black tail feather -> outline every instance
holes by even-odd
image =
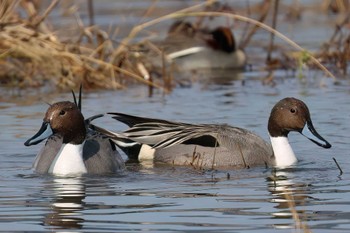
[[[76,97],[76,96],[73,90],[71,91],[72,93],[74,102],[80,111],[82,110],[82,85],[81,83],[79,90],[78,103]]]
[[[150,118],[140,117],[126,114],[122,113],[112,113],[110,112],[106,114],[114,115],[112,118],[117,120],[129,126],[129,127],[133,127],[134,125],[146,123],[161,123],[172,124],[174,123],[165,120]]]

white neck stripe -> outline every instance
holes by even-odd
[[[275,160],[275,165],[278,167],[283,167],[290,166],[296,163],[297,159],[290,145],[287,137],[271,137],[270,135],[271,144],[274,152]]]

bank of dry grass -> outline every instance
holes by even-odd
[[[262,10],[261,15],[257,20],[230,12],[227,6],[222,7],[215,11],[207,7],[213,5],[217,2],[212,0],[175,12],[136,26],[131,30],[129,35],[116,45],[112,41],[109,34],[95,26],[91,27],[81,25],[79,33],[81,39],[74,41],[64,41],[50,29],[46,23],[46,18],[58,4],[58,0],[54,1],[43,11],[39,13],[33,1],[20,1],[2,0],[0,6],[0,82],[4,85],[20,87],[40,87],[46,85],[51,85],[61,89],[72,89],[82,84],[87,88],[114,89],[123,88],[131,83],[141,83],[165,90],[170,90],[173,82],[172,76],[166,69],[154,70],[147,65],[147,56],[140,56],[142,60],[135,56],[135,47],[131,45],[133,39],[139,32],[166,20],[193,17],[203,18],[208,17],[226,17],[245,22],[252,27],[247,31],[245,39],[240,46],[248,46],[250,39],[256,31],[261,29],[266,30],[286,41],[300,53],[292,56],[277,58],[277,64],[287,64],[284,59],[293,60],[295,65],[301,60],[308,62],[323,70],[329,76],[335,77],[320,62],[334,63],[337,67],[341,67],[346,74],[350,40],[341,33],[341,28],[348,23],[348,16],[339,26],[334,35],[319,54],[311,54],[266,24],[264,22],[272,7],[273,1],[262,1],[259,9]],[[281,68],[281,66],[267,62],[267,69]],[[152,79],[152,73],[158,73],[161,78],[156,80]],[[326,6],[334,6],[328,1],[324,1]]]
[[[49,30],[45,23],[45,19],[52,9],[57,5],[58,1],[53,1],[47,9],[42,15],[38,15],[32,2],[6,0],[1,2],[0,23],[0,82],[4,85],[22,87],[37,87],[45,85],[52,85],[62,89],[70,89],[78,86],[82,84],[87,88],[100,88],[113,89],[122,88],[127,79],[131,79],[148,84],[148,82],[136,74],[118,67],[111,59],[111,55],[114,49],[108,34],[96,27],[86,27],[81,30],[81,37],[90,37],[94,39],[95,43],[91,43],[87,40],[82,39],[78,42],[70,41],[61,41],[59,37]],[[20,17],[18,13],[19,8],[26,11],[28,16],[27,18]]]

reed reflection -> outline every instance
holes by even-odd
[[[310,232],[307,222],[311,216],[304,207],[310,204],[314,198],[309,195],[310,191],[310,185],[296,180],[295,176],[295,172],[286,170],[274,170],[271,176],[267,180],[268,185],[268,189],[271,194],[271,202],[276,203],[275,207],[276,211],[272,213],[273,217],[277,219],[289,219],[294,220],[292,224],[288,223],[282,224],[275,224],[274,227],[281,229],[295,229],[300,230],[303,232]]]

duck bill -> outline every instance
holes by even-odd
[[[307,121],[307,124],[306,124],[301,132],[302,136],[303,135],[316,144],[324,148],[331,148],[331,144],[326,141],[322,136],[320,136],[313,126],[312,122],[311,121]]]
[[[49,123],[44,121],[41,127],[37,133],[32,137],[25,142],[24,145],[27,146],[35,145],[39,143],[45,139],[53,135],[53,132],[51,127]]]

